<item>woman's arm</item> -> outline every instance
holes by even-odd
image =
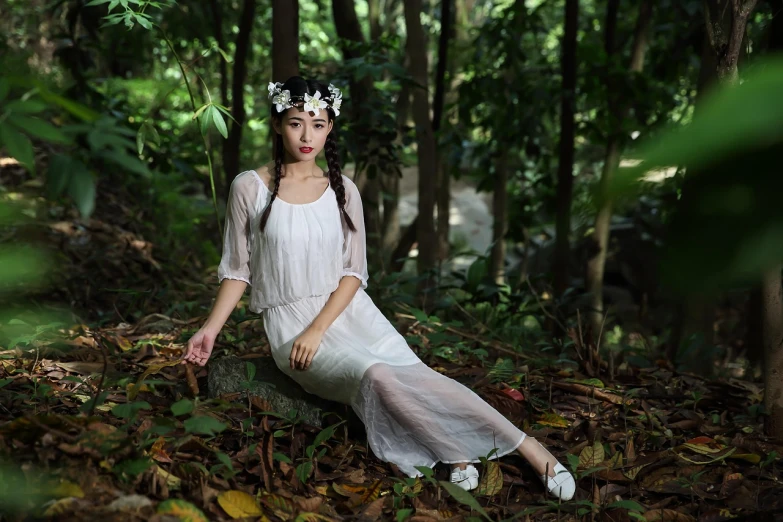
[[[321,343],[323,336],[327,329],[344,310],[352,300],[362,283],[358,278],[351,276],[343,276],[337,288],[330,296],[322,309],[305,332],[300,335],[293,344],[289,360],[291,369],[297,369],[306,370],[310,364]]]
[[[239,301],[248,285],[245,281],[230,279],[223,279],[218,290],[217,296],[207,320],[200,330],[194,334],[188,342],[186,353],[183,357],[183,363],[190,363],[204,366],[209,358],[213,349],[215,339],[233,310]]]

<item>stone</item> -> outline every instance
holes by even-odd
[[[212,360],[208,366],[208,394],[210,398],[216,398],[224,394],[240,393],[244,401],[248,393],[265,400],[271,405],[272,410],[286,416],[290,410],[295,409],[303,422],[318,428],[324,427],[323,414],[330,412],[334,412],[354,426],[356,421],[361,422],[350,407],[336,402],[327,400],[306,392],[299,384],[279,370],[271,356],[261,356],[242,360],[234,355]],[[253,364],[256,369],[254,379],[245,389],[243,385],[247,380],[247,363]]]

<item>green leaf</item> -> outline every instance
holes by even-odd
[[[194,405],[192,401],[188,399],[182,399],[176,402],[170,406],[173,415],[177,416],[187,414],[193,411]]]
[[[217,451],[216,455],[219,461],[225,465],[229,470],[233,471],[234,469],[233,463],[228,455],[222,452]]]
[[[278,452],[274,452],[273,455],[273,460],[275,460],[289,464],[291,464],[292,460],[286,455]]]
[[[215,109],[212,105],[208,105],[204,111],[201,120],[201,132],[205,137],[208,133],[210,123],[212,120],[212,113]]]
[[[151,30],[153,26],[148,16],[143,14],[135,14],[135,18],[138,23],[144,28],[148,30]]]
[[[424,466],[414,466],[416,470],[417,470],[423,474],[425,478],[430,478],[434,477],[434,470],[431,468]]]
[[[26,114],[33,114],[38,113],[46,109],[46,105],[38,100],[14,100],[6,104],[5,108],[12,112]]]
[[[4,78],[0,78],[0,101],[4,100],[7,96],[10,91],[10,85],[8,81]]]
[[[70,139],[58,128],[43,120],[37,118],[16,114],[9,117],[10,122],[28,134],[50,142],[61,143],[69,143]]]
[[[74,160],[69,156],[62,154],[56,154],[50,159],[46,176],[46,187],[48,199],[53,199],[61,195],[68,185],[72,169],[72,164]]]
[[[247,381],[253,381],[256,373],[256,367],[253,363],[249,362],[246,362]]]
[[[295,471],[297,476],[302,484],[306,483],[313,469],[313,465],[312,462],[307,461],[296,466]]]
[[[195,416],[189,419],[184,422],[185,432],[212,436],[225,430],[227,425],[210,416],[203,415],[201,416]]]
[[[16,159],[29,170],[34,173],[35,169],[34,160],[34,153],[32,144],[29,138],[6,124],[0,124],[0,142],[6,147],[8,154]]]
[[[445,481],[439,481],[439,484],[457,501],[468,506],[482,515],[488,520],[492,520],[476,499],[472,495],[455,484]]]
[[[218,110],[212,106],[212,117],[216,127],[222,136],[226,139],[228,138],[228,133],[225,121],[224,121],[222,116]]]
[[[223,58],[227,63],[232,63],[232,58],[222,49],[218,46],[216,46],[217,49]]]
[[[82,217],[89,217],[92,213],[95,207],[96,191],[96,183],[94,178],[86,168],[86,167],[77,161],[71,161],[72,168],[68,184],[68,193],[73,199]]]
[[[85,3],[85,7],[89,7],[104,4],[111,2],[111,0],[92,0],[86,4]]]
[[[111,410],[114,415],[119,418],[126,419],[134,418],[139,411],[152,409],[151,405],[145,401],[137,401],[135,402],[115,405]]]
[[[396,521],[399,522],[403,522],[410,517],[413,513],[413,509],[409,508],[404,508],[406,509],[399,509],[396,513]]]
[[[607,507],[607,509],[621,508],[640,512],[641,513],[645,512],[645,508],[637,502],[630,500],[622,500],[611,503]]]

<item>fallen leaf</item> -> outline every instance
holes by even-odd
[[[475,495],[482,495],[491,496],[495,495],[501,491],[503,486],[503,474],[497,462],[493,461],[487,461],[484,471],[480,479],[479,484],[475,492]]]
[[[245,492],[237,490],[229,490],[218,495],[217,502],[230,517],[234,519],[249,517],[254,517],[263,515],[263,511],[260,506],[252,496]]]
[[[603,446],[600,442],[596,441],[592,446],[585,447],[581,452],[579,456],[579,469],[586,469],[598,466],[605,458],[605,452]]]
[[[160,503],[157,508],[157,513],[163,515],[168,515],[177,517],[184,522],[209,522],[202,511],[189,502],[178,499],[169,499]]]
[[[548,413],[541,416],[537,421],[538,424],[559,428],[567,428],[569,424],[568,420],[559,415],[555,413]]]
[[[651,510],[644,513],[644,517],[647,522],[697,522],[695,517],[670,509],[657,509],[655,510]]]

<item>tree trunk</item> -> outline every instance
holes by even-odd
[[[737,66],[745,33],[747,22],[756,5],[757,0],[704,0],[705,16],[706,27],[708,38],[717,58],[717,72],[720,82],[736,83],[738,76],[738,70]]]
[[[500,285],[504,284],[506,275],[505,270],[506,248],[505,239],[508,229],[507,194],[508,168],[508,148],[503,148],[499,154],[496,164],[494,180],[493,201],[493,212],[492,245],[490,257],[490,276],[496,284]]]
[[[379,0],[368,0],[368,17],[370,28],[370,37],[371,41],[377,41],[381,36],[382,32],[380,22],[380,9]]]
[[[388,261],[387,267],[390,272],[396,272],[401,270],[403,263],[396,260],[400,257],[400,251],[407,246],[401,243],[401,234],[399,218],[400,180],[399,172],[384,172],[382,176],[382,190],[384,194],[383,204],[382,243],[385,257]],[[396,123],[398,135],[397,140],[401,144],[410,111],[410,92],[408,84],[404,83],[401,88],[396,104]],[[401,255],[406,258],[415,239],[415,234],[413,239]]]
[[[419,274],[427,274],[435,267],[437,248],[437,239],[434,220],[436,170],[435,143],[431,124],[428,87],[427,43],[420,19],[422,8],[421,0],[405,0],[404,7],[407,32],[406,50],[410,61],[410,72],[414,82],[419,85],[412,91],[412,107],[417,136],[418,152],[417,150],[419,175],[418,198],[417,235],[419,249],[417,263]],[[426,291],[432,284],[431,278],[425,277],[422,283],[422,289]]]
[[[357,168],[354,181],[360,182],[362,199],[364,203],[364,215],[367,234],[366,240],[369,261],[376,266],[382,266],[380,214],[380,186],[378,174],[369,179],[367,171],[359,172]],[[354,0],[333,0],[332,4],[334,21],[337,34],[343,41],[361,43],[365,41],[356,12]],[[353,108],[350,112],[353,121],[357,121],[364,102],[372,96],[373,86],[371,78],[367,77],[359,81],[351,79],[350,88]],[[346,46],[341,49],[346,60],[359,57],[359,52]]]
[[[433,102],[433,118],[432,127],[435,132],[439,131],[442,124],[446,90],[446,74],[449,62],[448,49],[453,26],[452,5],[452,0],[441,0],[441,31],[439,36],[438,61],[435,79],[435,90]],[[450,182],[451,174],[447,158],[443,154],[437,153],[436,161],[437,165],[438,188],[437,201],[437,231],[438,259],[443,260],[447,258],[449,254]]]
[[[588,259],[586,275],[586,288],[590,296],[590,307],[588,318],[594,338],[605,338],[599,334],[604,321],[603,283],[607,250],[609,241],[612,210],[612,202],[607,196],[610,181],[619,164],[623,141],[622,130],[623,121],[627,118],[631,100],[620,98],[619,87],[611,76],[611,60],[615,50],[615,39],[619,0],[610,0],[607,10],[607,20],[605,46],[608,64],[605,82],[608,97],[609,131],[604,163],[599,184],[599,190],[602,196],[592,236],[593,255]],[[635,30],[629,68],[631,74],[640,73],[643,67],[652,15],[652,0],[642,0]]]
[[[299,69],[298,6],[299,0],[272,0],[272,81],[285,82],[289,77],[299,75]]]
[[[223,164],[227,182],[226,189],[240,171],[240,154],[242,135],[245,119],[244,94],[244,84],[247,74],[247,61],[252,47],[251,42],[251,34],[255,18],[256,0],[245,0],[239,23],[239,31],[235,45],[236,49],[234,59],[232,78],[231,113],[236,122],[229,120],[229,132],[228,137],[223,144]]]
[[[210,0],[210,6],[213,18],[214,26],[214,36],[219,48],[225,52],[226,48],[223,30],[223,21],[222,10],[218,0]],[[230,102],[228,88],[228,70],[226,61],[221,53],[215,53],[219,62],[219,87],[221,95],[221,102],[223,106],[228,107]],[[216,183],[216,191],[219,198],[225,200],[228,194],[228,181],[235,173],[229,172],[226,166],[226,143],[224,140],[223,147],[222,176],[218,176]]]
[[[571,209],[573,182],[574,147],[575,125],[574,119],[575,105],[577,32],[579,0],[566,0],[564,13],[565,25],[561,56],[562,80],[558,178],[556,204],[557,209],[555,249],[553,263],[554,289],[557,296],[563,295],[569,284]]]
[[[762,289],[762,308],[764,359],[765,407],[769,415],[765,423],[765,430],[767,434],[779,440],[783,440],[783,299],[781,281],[781,266],[777,265],[765,274]]]

